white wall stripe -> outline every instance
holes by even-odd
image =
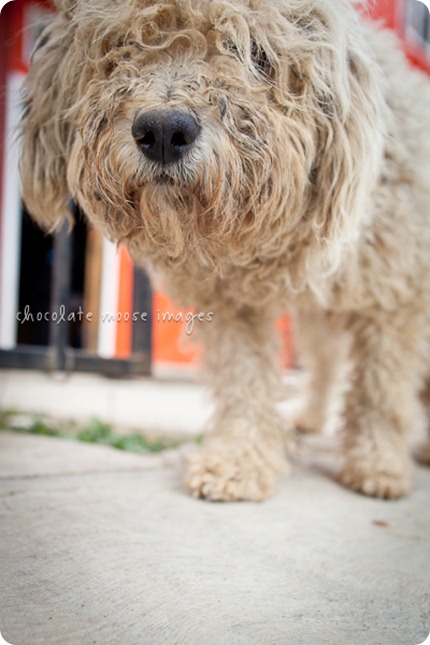
[[[117,245],[104,238],[103,243],[102,271],[101,282],[100,311],[100,315],[98,331],[98,354],[104,358],[114,358],[116,351],[116,346],[117,328],[116,317],[118,305],[119,293],[120,269],[120,258]]]
[[[19,146],[16,140],[16,129],[20,116],[20,106],[19,102],[20,92],[25,75],[19,72],[13,72],[7,77],[6,94],[5,136],[4,156],[3,189],[1,208],[1,228],[0,271],[0,349],[11,349],[16,346],[17,338],[17,327],[16,316],[18,308],[19,288],[19,276],[21,233],[22,218],[20,184],[18,168],[18,158]]]

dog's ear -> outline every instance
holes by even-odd
[[[362,219],[365,215],[366,202],[378,179],[382,161],[386,106],[382,95],[379,74],[373,61],[363,59],[361,52],[349,51],[341,81],[332,86],[329,95],[319,97],[317,116],[317,152],[311,174],[314,192],[314,202],[311,206],[319,216],[315,221],[316,227],[330,238],[340,231],[352,239],[360,231]]]
[[[346,243],[353,243],[359,234],[368,211],[367,200],[378,179],[381,168],[388,111],[383,94],[383,78],[363,35],[363,28],[345,5],[346,16],[328,4],[317,3],[325,8],[326,14],[316,11],[305,20],[295,22],[300,33],[297,42],[298,51],[290,68],[291,87],[283,88],[285,104],[296,107],[297,118],[303,123],[303,130],[313,147],[309,169],[309,190],[305,220],[313,230],[315,242],[326,247],[326,252],[318,255],[327,258],[327,272],[335,270]]]
[[[20,131],[21,144],[20,169],[23,198],[29,212],[43,229],[51,231],[59,227],[65,219],[70,219],[70,213],[67,205],[69,194],[66,177],[68,159],[74,136],[74,130],[68,117],[68,111],[74,100],[78,81],[77,76],[77,62],[70,58],[70,50],[73,40],[73,31],[72,22],[63,14],[58,14],[45,29],[33,54],[31,66],[25,83],[23,97],[23,108]],[[60,0],[59,5],[67,4]]]

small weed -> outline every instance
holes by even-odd
[[[172,447],[177,447],[172,444],[167,445],[166,443],[160,440],[152,441],[147,440],[144,436],[137,434],[130,434],[132,435],[119,436],[113,437],[110,443],[113,447],[126,451],[137,452],[152,452],[156,453],[161,452],[167,448]]]
[[[47,420],[40,416],[34,415],[23,415],[11,412],[8,412],[1,415],[0,420],[0,429],[7,430],[12,430],[19,433],[40,435],[49,436],[60,436],[60,430],[53,427]]]
[[[110,443],[112,435],[112,428],[106,424],[94,419],[84,428],[75,435],[78,440],[90,443]]]
[[[5,430],[26,434],[72,439],[88,443],[108,445],[120,450],[138,453],[158,453],[170,448],[177,448],[182,442],[159,439],[150,439],[139,433],[118,433],[109,425],[95,419],[83,426],[79,426],[76,422],[60,422],[38,415],[25,415],[10,411],[0,411],[0,431]],[[201,444],[202,437],[198,436],[194,440]]]

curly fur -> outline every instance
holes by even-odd
[[[218,405],[211,434],[201,454],[191,463],[187,479],[191,493],[211,499],[264,499],[272,488],[276,472],[282,468],[282,421],[275,408],[279,377],[273,324],[280,311],[291,308],[297,312],[304,359],[314,370],[304,428],[315,429],[323,424],[338,360],[342,359],[343,333],[351,336],[352,387],[345,402],[345,463],[340,480],[363,493],[383,497],[399,497],[410,490],[410,459],[407,452],[406,431],[420,419],[418,396],[425,391],[429,375],[430,295],[430,210],[430,136],[423,120],[430,107],[430,90],[424,77],[409,69],[392,35],[360,20],[346,0],[161,0],[155,4],[146,0],[58,0],[59,14],[47,29],[47,44],[36,51],[26,86],[26,107],[23,118],[21,174],[26,205],[41,226],[53,231],[67,215],[66,202],[70,193],[91,220],[112,239],[127,246],[135,260],[160,277],[172,295],[186,304],[215,311],[214,320],[202,330],[208,371]],[[202,129],[197,142],[180,162],[162,167],[144,157],[130,134],[136,115],[159,107],[178,108],[193,115]]]

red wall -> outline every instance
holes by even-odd
[[[416,66],[430,74],[430,50],[428,47],[427,52],[415,42],[411,41],[407,36],[405,28],[406,18],[405,20],[406,0],[369,0],[366,8],[365,13],[376,19],[382,20],[385,25],[396,32],[400,37],[405,51],[412,65]]]

